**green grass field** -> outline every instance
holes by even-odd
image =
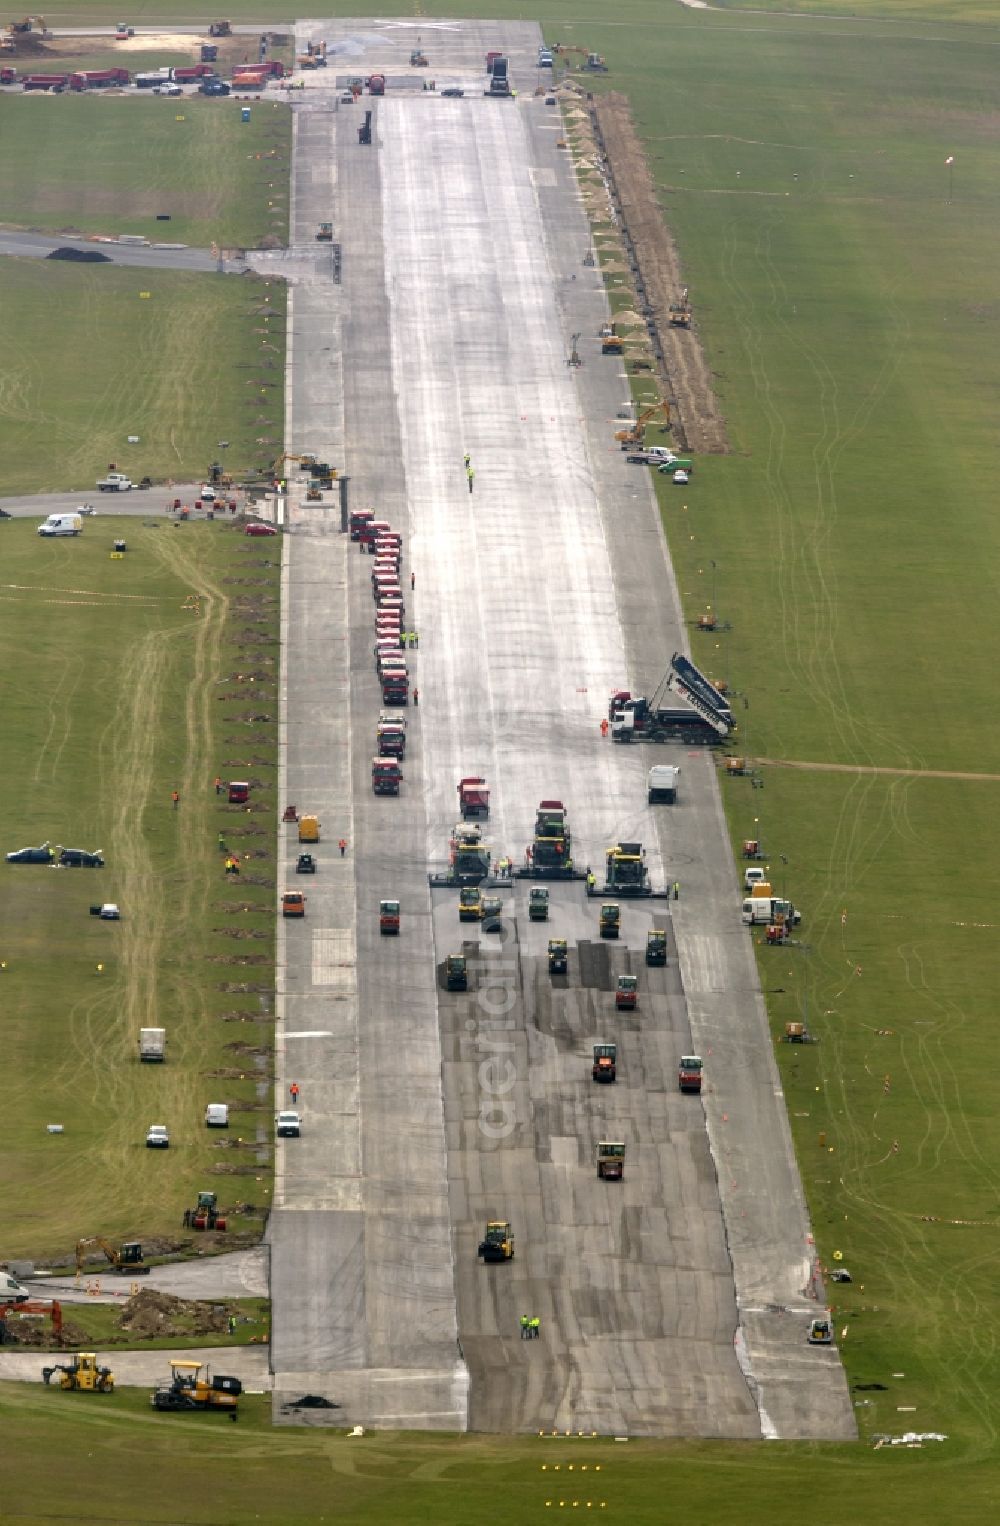
[[[266,1337],[270,1327],[270,1307],[267,1299],[246,1298],[199,1302],[190,1300],[171,1322],[169,1336],[142,1337],[140,1342],[132,1332],[121,1327],[124,1303],[108,1304],[92,1301],[62,1305],[64,1327],[61,1349],[111,1351],[116,1347],[129,1349],[140,1346],[142,1350],[171,1350],[241,1346],[259,1342]],[[200,1317],[207,1307],[219,1311],[221,1328],[206,1335]],[[225,1326],[230,1315],[236,1320],[236,1329],[230,1334]],[[18,1320],[8,1316],[8,1327],[16,1336]],[[46,1316],[39,1327],[48,1335],[50,1327]],[[61,1347],[49,1340],[47,1349],[56,1353]],[[125,1284],[122,1299],[127,1299],[129,1286]],[[32,1316],[32,1324],[40,1318]]]
[[[257,1160],[256,1127],[270,1140],[270,993],[273,988],[273,848],[275,727],[245,719],[275,708],[275,551],[222,525],[98,519],[77,540],[39,540],[30,521],[2,524],[4,576],[0,631],[8,669],[0,760],[3,776],[18,783],[0,802],[0,838],[6,851],[41,842],[104,849],[105,869],[67,870],[0,864],[0,896],[6,1047],[17,1059],[17,1082],[4,1109],[6,1200],[3,1255],[68,1255],[78,1237],[180,1239],[182,1211],[201,1189],[217,1189],[223,1207],[252,1203],[258,1211],[230,1217],[231,1230],[255,1232],[268,1201],[269,1155]],[[216,798],[215,774],[260,780],[249,814]],[[140,1066],[136,1040],[143,1025],[167,1028],[168,1063]],[[253,854],[238,882],[225,877],[216,838],[222,830],[235,851]],[[201,1119],[209,1101],[229,1101],[234,1110],[225,1136],[207,1131]],[[145,1150],[145,1130],[151,1122],[165,1122],[173,1133],[170,1153]],[[118,902],[122,921],[110,924],[87,914],[92,903]],[[110,560],[113,537],[125,533],[130,547],[122,561]],[[47,1122],[63,1124],[61,1136],[46,1133]]]
[[[778,1050],[822,1260],[841,1251],[856,1283],[832,1289],[848,1378],[887,1386],[864,1394],[861,1431],[943,1430],[966,1456],[993,1457],[999,1397],[987,1314],[999,1227],[993,1159],[1000,1140],[990,1027],[999,992],[992,946],[998,872],[990,848],[1000,785],[1000,760],[988,699],[1000,651],[989,609],[998,543],[993,480],[1000,296],[992,252],[1000,228],[990,52],[974,37],[939,48],[914,33],[872,48],[864,35],[755,19],[751,31],[718,17],[671,30],[669,53],[630,73],[630,89],[709,349],[734,454],[703,462],[686,490],[658,481],[681,591],[692,619],[712,601],[730,632],[691,637],[696,659],[735,690],[741,750],[758,757],[840,766],[846,773],[762,767],[760,791],[744,780],[723,782],[734,842],[760,837],[779,887],[805,910],[799,949],[760,951],[776,1035],[805,1011],[819,1044]],[[623,49],[612,28],[592,40],[621,71]],[[669,66],[673,88],[665,99],[659,81]],[[876,765],[899,774],[852,773]]]
[[[851,21],[660,6],[548,3],[544,33],[604,52],[612,69],[606,85],[629,90],[680,248],[735,449],[732,457],[701,462],[691,490],[661,489],[678,579],[692,618],[708,603],[712,560],[718,611],[734,628],[693,651],[747,700],[741,744],[751,756],[914,771],[914,776],[762,768],[763,790],[735,780],[723,784],[734,840],[760,835],[779,886],[804,908],[800,948],[760,951],[775,1034],[804,1013],[820,1043],[777,1049],[822,1259],[841,1252],[856,1281],[831,1292],[849,1382],[885,1386],[856,1390],[861,1433],[938,1430],[950,1440],[915,1452],[856,1447],[597,1444],[583,1456],[605,1466],[578,1488],[582,1442],[374,1437],[361,1442],[267,1428],[261,1401],[217,1439],[207,1425],[182,1420],[185,1521],[357,1521],[479,1522],[487,1504],[519,1522],[550,1520],[561,1500],[592,1500],[627,1521],[723,1523],[981,1522],[996,1511],[998,1396],[991,1299],[999,1222],[994,1179],[998,1112],[991,1026],[998,993],[991,939],[997,872],[991,851],[998,783],[924,774],[1000,773],[990,700],[997,655],[990,600],[997,536],[992,496],[998,322],[995,103],[996,4],[851,3]],[[0,1392],[21,1519],[51,1518],[53,1504],[100,1498],[100,1516],[172,1522],[178,1515],[178,1443],[132,1393],[102,1401],[10,1387]],[[444,4],[435,14],[502,14],[506,7]],[[281,9],[253,0],[239,14],[277,20]],[[168,8],[137,4],[130,19],[148,25]],[[365,0],[352,13],[383,13]]]
[[[82,1526],[119,1520],[151,1526],[222,1526],[251,1520],[271,1526],[304,1526],[323,1521],[393,1526],[403,1519],[427,1526],[479,1526],[484,1514],[500,1510],[519,1526],[541,1526],[565,1513],[650,1526],[672,1520],[734,1526],[749,1520],[776,1526],[842,1526],[846,1522],[938,1520],[977,1526],[992,1514],[994,1472],[976,1463],[941,1469],[941,1454],[811,1446],[640,1442],[377,1435],[354,1440],[324,1431],[270,1427],[270,1405],[263,1399],[243,1398],[238,1426],[220,1416],[154,1416],[144,1390],[120,1390],[109,1396],[65,1393],[39,1386],[0,1385],[0,1410],[10,1462],[5,1504],[9,1519],[32,1526],[60,1518],[58,1502]],[[947,1515],[936,1515],[928,1489],[941,1474]]]
[[[235,473],[272,461],[283,446],[283,406],[284,292],[277,284],[246,278],[81,266],[29,259],[0,259],[0,294],[5,336],[0,413],[5,444],[3,494],[74,490],[89,499],[112,459],[134,476],[183,482],[201,479],[219,454],[218,441],[229,440],[224,464]],[[126,443],[131,433],[141,437],[138,446]],[[272,304],[277,314],[272,320],[264,316]]]
[[[0,160],[0,215],[5,226],[54,232],[70,228],[86,234],[134,234],[201,247],[256,247],[269,235],[283,245],[287,240],[290,112],[282,102],[253,103],[251,121],[243,124],[237,102],[194,98],[180,101],[149,96],[106,96],[93,92],[41,99],[36,95],[0,97],[0,132],[6,149]],[[170,222],[157,222],[157,214],[169,214]]]

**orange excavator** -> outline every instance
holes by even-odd
[[[61,1304],[56,1301],[49,1302],[29,1300],[18,1303],[0,1303],[0,1346],[16,1338],[8,1321],[10,1315],[37,1315],[48,1316],[51,1320],[53,1331],[57,1344],[61,1344],[62,1329],[63,1321]]]

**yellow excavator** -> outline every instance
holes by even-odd
[[[144,1260],[141,1242],[128,1242],[117,1247],[100,1236],[82,1239],[77,1242],[75,1254],[77,1274],[82,1272],[85,1258],[84,1253],[89,1247],[96,1246],[102,1251],[115,1272],[122,1275],[147,1275],[150,1269]]]
[[[669,402],[664,399],[641,412],[632,428],[617,431],[615,437],[624,448],[642,446],[647,424],[658,415],[662,415],[663,423],[659,426],[663,430],[669,430],[671,426],[671,412]]]

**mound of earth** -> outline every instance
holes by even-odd
[[[151,1289],[142,1289],[128,1300],[117,1323],[120,1330],[140,1339],[186,1335],[207,1336],[227,1333],[230,1310],[224,1304],[190,1301]]]

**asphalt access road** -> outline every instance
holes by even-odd
[[[210,251],[194,248],[159,248],[153,245],[129,245],[99,242],[70,236],[0,230],[0,255],[40,258],[48,258],[54,249],[67,248],[99,252],[110,263],[123,266],[198,272],[239,273],[248,268],[244,260],[222,260],[212,255]],[[79,262],[99,265],[104,262]]]

